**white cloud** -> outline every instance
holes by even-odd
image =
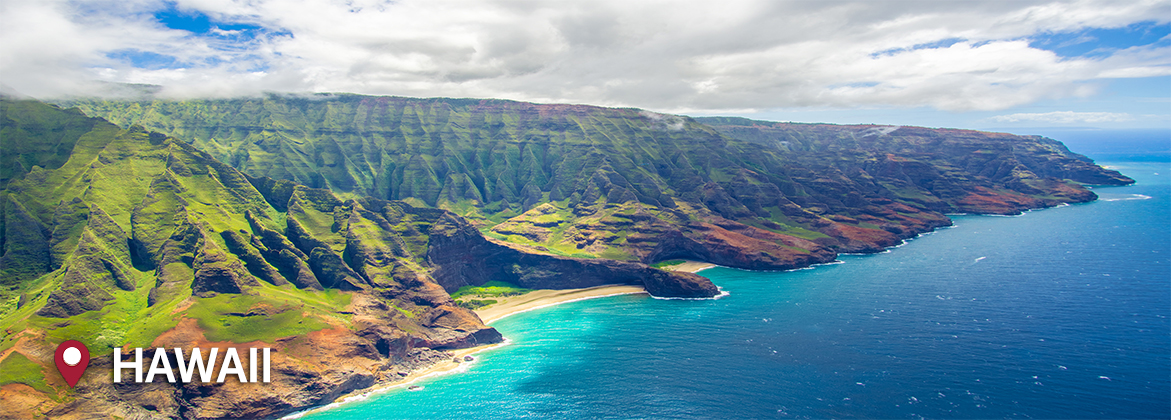
[[[268,28],[267,34],[241,44],[165,28],[151,14],[167,6],[160,0],[103,0],[78,3],[61,0],[0,0],[0,81],[30,94],[43,96],[78,92],[87,80],[164,84],[171,95],[234,95],[265,91],[326,91],[415,96],[496,97],[543,102],[565,102],[649,108],[667,111],[869,106],[928,107],[951,111],[998,110],[1046,99],[1094,95],[1097,79],[1160,76],[1171,73],[1171,47],[1138,47],[1095,58],[1065,58],[1028,45],[1027,36],[1092,28],[1116,28],[1143,21],[1168,22],[1171,5],[1163,0],[1120,1],[838,2],[600,0],[579,4],[557,2],[425,0],[384,1],[374,0],[177,0],[178,9],[204,12],[215,20],[248,23]],[[109,54],[118,51],[140,51],[175,57],[181,68],[138,68]]]
[[[1127,113],[1095,112],[1087,112],[1057,111],[1059,112],[1037,113],[1018,113],[991,117],[990,119],[994,121],[1003,123],[1036,122],[1060,124],[1106,123],[1135,121],[1134,117]]]

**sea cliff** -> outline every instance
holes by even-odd
[[[346,94],[274,95],[257,98],[178,101],[156,100],[74,100],[62,102],[125,127],[135,124],[182,139],[249,175],[292,180],[308,186],[447,209],[464,217],[490,237],[549,254],[653,263],[672,258],[686,258],[746,269],[789,269],[833,260],[838,252],[877,252],[902,240],[950,223],[947,213],[1016,214],[1024,210],[1092,200],[1097,197],[1082,184],[1123,185],[1134,182],[1047,138],[965,130],[865,125],[788,124],[735,118],[692,118],[633,109],[469,99],[378,97]]]
[[[1121,185],[1133,182],[1044,137],[911,127],[786,124],[738,119],[696,119],[637,110],[485,100],[420,99],[350,95],[271,95],[262,98],[181,101],[60,100],[75,110],[24,100],[0,100],[0,275],[0,355],[2,415],[10,417],[87,417],[100,414],[183,418],[272,417],[329,402],[347,392],[400,379],[409,372],[447,357],[445,351],[501,341],[500,334],[449,296],[461,287],[502,280],[523,288],[563,289],[615,284],[638,285],[657,297],[715,297],[720,291],[703,276],[655,269],[647,264],[680,258],[755,270],[793,269],[831,261],[842,252],[877,252],[910,237],[950,223],[947,212],[1006,214],[1097,198],[1081,184]],[[109,374],[114,347],[260,347],[275,349],[272,384],[113,384]],[[78,339],[91,345],[91,372],[73,389],[52,373],[53,348],[64,339]]]
[[[0,337],[0,366],[6,379],[0,394],[3,417],[87,418],[93,416],[215,418],[272,417],[326,403],[347,392],[400,379],[411,371],[447,357],[443,351],[499,342],[502,336],[467,309],[456,306],[448,293],[459,286],[503,279],[531,287],[564,288],[617,282],[642,286],[658,296],[711,297],[719,292],[707,279],[684,273],[671,273],[635,263],[553,256],[510,247],[484,237],[474,226],[449,211],[366,197],[343,198],[330,191],[241,173],[185,142],[137,127],[122,129],[102,120],[36,102],[2,100],[3,146],[18,161],[0,193],[2,208],[3,333]],[[272,348],[272,383],[112,383],[111,354],[114,347],[135,348]],[[72,389],[52,372],[54,346],[65,339],[81,340],[91,348],[90,372]]]

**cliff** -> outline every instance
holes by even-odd
[[[614,283],[641,284],[658,296],[710,297],[719,293],[708,280],[694,275],[670,273],[641,264],[553,256],[510,247],[488,239],[464,219],[448,211],[359,196],[342,197],[330,191],[264,177],[249,176],[182,141],[137,127],[120,128],[103,120],[32,101],[0,100],[1,148],[10,164],[0,199],[0,343],[0,416],[84,418],[93,416],[215,418],[270,417],[326,403],[346,392],[397,379],[411,370],[446,357],[442,351],[501,341],[502,337],[469,310],[456,306],[448,293],[461,285],[506,279],[526,286],[564,288]],[[109,374],[112,347],[225,348],[271,347],[274,351],[272,384],[113,384]],[[54,373],[53,349],[66,338],[80,340],[91,348],[91,372],[72,390]]]
[[[1080,184],[1118,185],[1134,182],[1114,171],[1103,169],[1051,139],[976,131],[857,125],[784,124],[735,118],[691,118],[636,110],[573,105],[545,105],[498,100],[400,98],[325,94],[321,95],[271,95],[261,98],[178,101],[128,101],[72,100],[67,103],[121,125],[140,124],[188,142],[248,174],[290,180],[316,187],[446,209],[461,215],[496,239],[552,255],[605,258],[646,263],[681,257],[748,269],[787,269],[830,261],[840,252],[876,252],[907,238],[950,223],[947,212],[1014,214],[1027,209],[1094,200],[1096,196]]]
[[[392,380],[412,369],[445,357],[442,351],[498,341],[501,335],[467,310],[453,305],[450,291],[499,279],[527,288],[587,287],[603,284],[641,284],[656,296],[709,297],[719,291],[703,277],[653,269],[645,264],[681,257],[748,269],[790,269],[833,260],[840,252],[875,252],[950,222],[945,214],[959,212],[1006,214],[1097,198],[1081,184],[1121,185],[1133,182],[1050,139],[973,131],[861,125],[787,124],[731,118],[696,119],[637,110],[485,100],[419,99],[349,95],[271,95],[261,98],[181,101],[70,100],[82,113],[30,101],[0,100],[0,295],[0,405],[5,415],[80,417],[102,414],[199,418],[273,416],[330,401],[345,392]],[[73,391],[49,374],[53,347],[67,338],[91,344],[93,370],[106,371],[111,347],[273,347],[275,384],[114,386],[108,377],[88,376]]]

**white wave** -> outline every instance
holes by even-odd
[[[813,264],[809,266],[795,269],[791,271],[807,270],[811,270],[821,266],[836,265],[845,263],[845,261],[838,260],[834,260],[829,262]],[[857,255],[862,255],[861,253]],[[841,254],[844,255],[846,254]]]
[[[1142,194],[1128,194],[1130,195],[1119,197],[1100,197],[1098,200],[1108,202],[1120,201],[1141,200],[1145,200],[1150,199],[1153,197]]]
[[[281,420],[288,419],[297,419],[306,415],[326,411],[343,405],[366,400],[373,396],[386,393],[397,389],[406,388],[419,382],[429,379],[453,374],[466,372],[481,359],[477,357],[472,361],[462,362],[455,368],[430,372],[410,380],[374,387],[357,394],[351,395],[328,404],[292,413],[282,417]],[[471,355],[511,345],[512,341],[505,337],[502,342],[479,349],[468,354]]]
[[[716,300],[730,295],[730,292],[725,291],[717,285],[717,287],[720,293],[717,295],[712,297],[696,298],[674,297],[659,297],[651,295],[650,297],[654,299],[661,300]]]
[[[751,269],[732,267],[727,267],[719,266],[727,269],[743,271],[755,273],[777,273],[811,269],[820,266],[829,265],[844,264],[846,261],[837,260],[833,260],[828,262],[811,264],[810,266],[796,268],[776,270],[756,269]],[[848,253],[840,253],[839,255],[855,255],[859,256],[870,255],[861,253],[852,254]],[[699,298],[703,300],[708,298]]]

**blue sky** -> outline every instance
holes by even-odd
[[[0,0],[0,83],[38,97],[78,94],[112,94],[110,82],[160,85],[165,97],[239,96],[270,92],[343,92],[424,97],[479,97],[631,107],[692,115],[733,115],[781,121],[898,124],[1016,131],[1040,127],[1171,128],[1171,2],[1163,0],[999,1],[647,1],[535,2],[507,0],[459,1],[437,0],[177,0],[65,1]]]
[[[997,111],[948,112],[928,107],[900,108],[888,107],[866,108],[827,108],[781,109],[741,114],[745,117],[769,120],[824,121],[840,123],[872,123],[971,128],[1044,133],[1059,132],[1063,129],[1096,127],[1117,128],[1171,128],[1171,77],[1165,75],[1139,78],[1105,78],[1096,81],[1096,93],[1087,97],[1042,100],[1010,108],[1015,112]],[[1060,32],[1043,32],[1026,38],[1030,47],[1052,52],[1065,59],[1092,58],[1105,58],[1119,51],[1139,47],[1166,48],[1171,42],[1171,24],[1151,19],[1116,28],[1091,28]],[[936,45],[947,46],[963,40],[951,39]]]

